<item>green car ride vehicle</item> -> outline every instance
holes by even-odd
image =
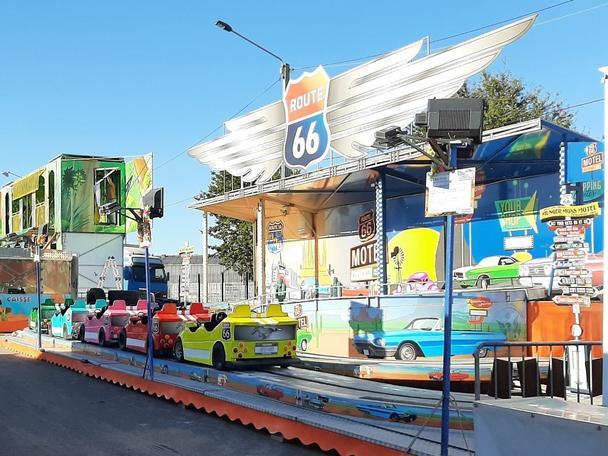
[[[519,268],[521,263],[515,258],[508,256],[491,256],[483,259],[475,266],[462,267],[454,270],[453,277],[456,282],[463,288],[471,287],[475,286],[479,288],[486,289],[491,285],[498,284],[503,284],[512,285],[519,277]]]

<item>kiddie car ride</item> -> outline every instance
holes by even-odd
[[[56,310],[54,301],[50,297],[41,303],[41,332],[48,334],[50,333],[50,321]],[[35,307],[31,312],[29,326],[32,331],[37,331],[38,317],[38,309]]]
[[[53,336],[62,337],[66,339],[76,339],[79,333],[80,327],[86,321],[90,311],[94,311],[94,306],[87,306],[83,299],[77,299],[75,302],[70,299],[66,299],[64,304],[56,305],[56,312],[51,318],[50,322],[51,334]]]
[[[84,325],[80,326],[79,339],[84,342],[89,342],[96,343],[103,346],[113,343],[117,343],[120,333],[129,320],[130,313],[127,309],[125,300],[114,300],[110,306],[106,306],[106,300],[97,300],[95,312],[89,314]]]
[[[383,332],[379,331],[355,336],[354,342],[358,352],[372,358],[382,358],[388,356],[394,356],[400,360],[412,361],[419,357],[443,356],[443,335],[442,321],[435,317],[416,318],[402,330]],[[476,331],[452,330],[452,355],[472,355],[478,345],[483,342],[492,342],[501,343],[507,339],[503,333]]]
[[[179,335],[175,345],[174,354],[179,361],[186,360],[209,365],[221,370],[226,368],[250,365],[275,365],[286,366],[299,361],[296,357],[296,339],[297,321],[281,310],[280,304],[269,304],[265,313],[252,314],[249,305],[237,305],[229,315],[223,312],[214,313],[210,321],[202,324],[195,322],[187,322],[186,327]]]
[[[154,344],[154,354],[163,355],[172,354],[177,335],[183,330],[186,321],[198,322],[200,324],[210,321],[212,314],[200,303],[194,303],[185,309],[178,309],[174,303],[167,303],[153,315],[152,332]],[[119,338],[119,347],[124,350],[130,350],[147,353],[148,325],[147,315],[138,314],[130,317],[129,322],[121,332]],[[147,301],[141,300],[141,304],[145,307]]]

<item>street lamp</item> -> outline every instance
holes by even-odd
[[[1,173],[3,176],[8,177],[11,175],[12,175],[18,178],[19,178],[23,177],[9,170],[6,170]]]
[[[227,32],[233,33],[266,53],[270,55],[281,62],[281,77],[284,81],[284,87],[286,88],[289,82],[291,69],[289,64],[285,62],[282,58],[250,39],[234,30],[232,26],[225,22],[220,20],[218,20],[215,25],[219,28]]]

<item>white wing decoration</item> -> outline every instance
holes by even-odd
[[[275,102],[241,117],[233,119],[225,123],[225,128],[228,133],[221,137],[210,142],[195,146],[187,151],[190,156],[216,169],[225,170],[234,175],[242,177],[244,181],[251,182],[256,180],[265,181],[271,178],[282,162],[285,133],[285,115],[283,102]]]
[[[424,41],[419,41],[334,77],[330,83],[327,107],[327,118],[331,135],[331,149],[349,158],[362,157],[375,141],[374,132],[393,125],[406,126],[412,122],[415,114],[426,109],[428,98],[446,98],[455,94],[467,78],[487,68],[499,55],[503,47],[514,41],[527,32],[533,24],[537,16],[533,15],[414,61]],[[188,152],[190,156],[217,169],[223,169],[249,182],[269,180],[282,163],[285,134],[285,114],[282,102],[277,102],[225,123],[227,134],[213,141],[193,147]]]
[[[505,26],[412,62],[393,58],[395,53],[387,55],[369,63],[355,68],[332,79],[330,85],[327,113],[327,117],[331,134],[331,148],[351,159],[362,156],[375,140],[374,132],[393,125],[406,126],[412,122],[416,113],[426,109],[428,99],[452,97],[469,77],[487,68],[499,55],[503,47],[512,42],[527,32],[537,18],[533,15]],[[422,43],[420,42],[396,52],[402,52],[412,47],[417,51]]]

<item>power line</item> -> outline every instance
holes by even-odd
[[[529,12],[503,20],[479,27],[455,34],[437,39],[435,40],[428,38],[430,43],[435,43],[445,41],[457,37],[479,31],[525,17],[534,14],[538,14],[573,2],[576,0],[567,0]],[[323,64],[324,67],[340,66],[352,63],[355,63],[375,58],[385,54],[384,52],[361,57]],[[293,70],[305,70],[318,67],[318,65],[312,65],[310,66],[294,68]],[[582,10],[562,17],[567,17],[597,8],[593,7],[586,10]],[[554,20],[562,19],[560,18],[555,18]],[[604,6],[603,4],[596,7]]]
[[[568,106],[560,109],[563,110],[569,110],[575,108],[592,104],[604,101],[604,98],[600,98],[598,99],[592,100],[585,102],[580,103],[575,105]]]
[[[160,164],[153,169],[156,170],[171,162],[187,152],[191,148],[199,144],[207,139],[223,127],[223,123],[222,123],[202,138],[183,151],[181,151],[165,161]],[[252,105],[258,99],[265,94],[275,86],[281,79],[280,77],[270,85],[234,114],[227,120],[229,120],[235,117],[240,114],[246,109]]]

